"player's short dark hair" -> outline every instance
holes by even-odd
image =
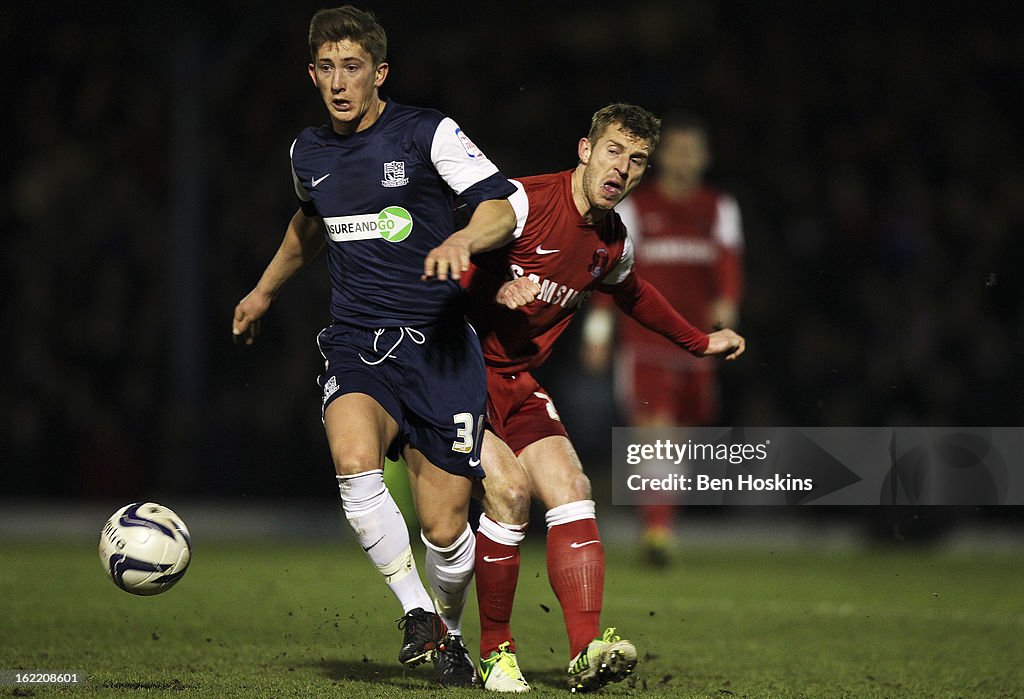
[[[694,113],[685,111],[674,111],[666,115],[662,120],[662,132],[675,131],[692,131],[697,132],[707,143],[709,139],[709,129],[706,121]]]
[[[371,57],[375,67],[386,61],[387,49],[386,33],[372,12],[361,10],[349,5],[341,7],[318,10],[312,18],[309,27],[309,44],[311,60],[315,62],[319,48],[325,44],[346,40],[359,44]]]
[[[609,126],[616,124],[633,137],[647,141],[651,152],[655,149],[660,138],[661,120],[649,111],[638,106],[622,103],[613,103],[602,108],[593,115],[588,139],[593,143],[602,135]]]

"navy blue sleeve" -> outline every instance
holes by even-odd
[[[516,191],[515,186],[501,173],[497,172],[471,186],[460,195],[473,209],[484,201],[498,199],[506,199]]]

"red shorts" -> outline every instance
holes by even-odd
[[[487,417],[490,427],[517,455],[526,447],[543,438],[551,436],[568,436],[550,397],[529,372],[507,375],[500,374],[488,367],[487,372],[488,393],[487,404]]]
[[[712,425],[718,420],[719,402],[715,360],[694,357],[674,348],[653,348],[625,346],[619,350],[616,368],[617,394],[630,422],[635,423],[656,416],[670,418],[676,425],[687,426]]]

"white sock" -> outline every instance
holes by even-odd
[[[484,513],[480,516],[478,532],[496,543],[507,546],[519,546],[524,539],[526,534],[527,524],[517,525],[494,521]]]
[[[576,521],[586,519],[596,519],[596,509],[594,500],[580,500],[555,507],[547,511],[545,515],[546,523],[549,531],[552,527]]]
[[[403,614],[418,607],[429,611],[432,607],[431,600],[418,575],[410,544],[409,534],[404,518],[383,481],[383,469],[374,470],[349,476],[337,476],[344,512],[357,540],[371,561],[384,577],[386,583],[402,605]]]
[[[436,610],[452,634],[461,635],[461,619],[474,569],[476,538],[467,522],[464,532],[451,546],[441,549],[429,542],[421,531],[421,538],[426,546],[425,569],[427,579],[434,594]]]

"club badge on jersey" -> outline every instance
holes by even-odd
[[[590,274],[595,278],[599,278],[608,267],[609,257],[608,249],[602,248],[598,248],[593,254],[591,263],[587,268]]]
[[[405,172],[405,161],[391,161],[383,163],[383,178],[381,181],[381,186],[389,188],[402,187],[408,185],[410,181]]]

